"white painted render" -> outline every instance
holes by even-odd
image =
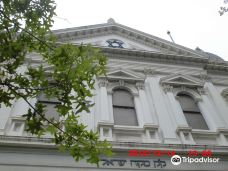
[[[170,162],[170,157],[162,157],[167,166],[161,170],[228,170],[228,66],[227,61],[211,61],[206,57],[196,51],[166,41],[121,25],[114,22],[103,25],[92,26],[62,30],[54,32],[58,36],[60,43],[71,42],[76,44],[83,43],[90,43],[96,46],[101,47],[108,58],[108,68],[107,75],[95,79],[97,81],[93,99],[95,104],[91,109],[90,113],[84,112],[80,114],[80,121],[88,126],[87,128],[99,132],[101,140],[106,139],[113,144],[113,149],[116,154],[115,158],[123,158],[129,160],[128,151],[131,149],[147,149],[151,150],[158,149],[175,150],[181,154],[186,155],[188,150],[195,149],[201,151],[206,148],[212,150],[217,157],[221,158],[222,161],[213,167],[209,164],[185,164],[180,167],[174,167]],[[0,112],[0,170],[16,170],[20,171],[33,170],[75,170],[92,171],[104,169],[104,167],[99,168],[88,164],[83,161],[76,164],[68,154],[62,154],[56,151],[56,147],[50,142],[50,136],[46,136],[40,139],[34,137],[24,131],[24,120],[22,116],[27,110],[28,106],[22,99],[13,102],[11,108],[1,105]],[[138,122],[138,126],[133,126],[115,125],[113,117],[112,100],[113,89],[118,88],[119,86],[130,91],[133,95],[137,118]],[[196,102],[210,130],[201,130],[193,129],[188,126],[187,122],[176,96],[178,92],[185,92],[190,94]],[[117,39],[124,42],[123,49],[107,47],[106,40]],[[118,167],[106,167],[105,170],[148,170],[149,168],[142,168],[126,166],[122,168]],[[34,54],[27,57],[30,61],[31,65],[36,66],[41,62],[39,57]],[[34,104],[36,99],[30,100]],[[155,167],[150,169],[157,170]],[[47,70],[51,69],[47,66]]]

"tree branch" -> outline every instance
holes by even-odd
[[[78,140],[73,136],[69,134],[59,127],[54,123],[53,122],[49,120],[41,114],[37,110],[27,99],[27,98],[23,96],[23,95],[19,93],[15,90],[9,85],[8,84],[9,89],[15,93],[17,95],[23,99],[34,111],[36,113],[43,119],[48,122],[48,123],[52,125],[56,128],[61,132],[65,134],[67,136],[72,138],[77,142]]]
[[[55,50],[47,44],[46,41],[43,40],[37,37],[28,31],[18,25],[17,26],[18,28],[22,30],[29,35],[40,42],[45,45],[52,50]],[[0,10],[0,13],[9,21],[15,24],[7,15],[6,16],[2,10]]]

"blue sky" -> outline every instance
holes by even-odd
[[[194,49],[198,46],[200,48],[204,50],[219,55],[228,62],[228,13],[220,16],[218,12],[219,8],[224,5],[223,0],[83,0],[79,1],[73,0],[55,0],[57,4],[57,15],[53,29],[67,28],[88,25],[104,23],[110,18],[114,18],[116,22],[136,29],[161,38],[171,41],[167,34],[167,30],[171,31],[171,35],[176,43],[189,48]]]

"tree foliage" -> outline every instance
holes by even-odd
[[[221,7],[220,8],[219,13],[221,17],[224,13],[228,12],[228,7],[224,6],[223,6]],[[224,4],[227,4],[228,2],[228,0],[224,0]]]
[[[110,145],[105,141],[99,141],[99,137],[97,133],[87,130],[85,125],[79,122],[77,113],[78,114],[84,111],[88,112],[93,103],[91,101],[92,93],[95,83],[95,78],[100,75],[105,73],[105,69],[106,59],[99,50],[87,45],[76,46],[71,44],[56,44],[50,29],[53,23],[53,16],[55,16],[55,4],[53,0],[2,0],[0,3],[0,94],[0,102],[10,107],[15,99],[23,98],[29,105],[29,110],[24,116],[26,119],[26,127],[28,131],[39,136],[49,132],[53,135],[54,142],[62,149],[69,152],[77,161],[86,157],[88,162],[98,164],[100,154],[111,154]],[[34,106],[30,103],[30,99],[38,96],[42,93],[49,99],[57,99],[59,103],[55,106],[60,116],[60,121],[53,118],[47,118],[45,111],[46,106],[38,101]],[[51,71],[47,73],[42,65],[35,67],[29,64],[27,57],[27,53],[34,53],[39,54],[42,60],[51,67]],[[28,66],[25,71],[21,72],[22,66]]]

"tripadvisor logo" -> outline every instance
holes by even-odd
[[[171,162],[174,165],[178,165],[182,163],[180,162],[185,163],[185,162],[188,163],[218,163],[220,158],[216,158],[204,157],[196,158],[186,157],[182,157],[178,155],[174,155],[173,157],[172,155]]]
[[[172,155],[171,162],[173,165],[179,165],[181,162],[181,157],[178,155],[174,155],[173,157]]]

